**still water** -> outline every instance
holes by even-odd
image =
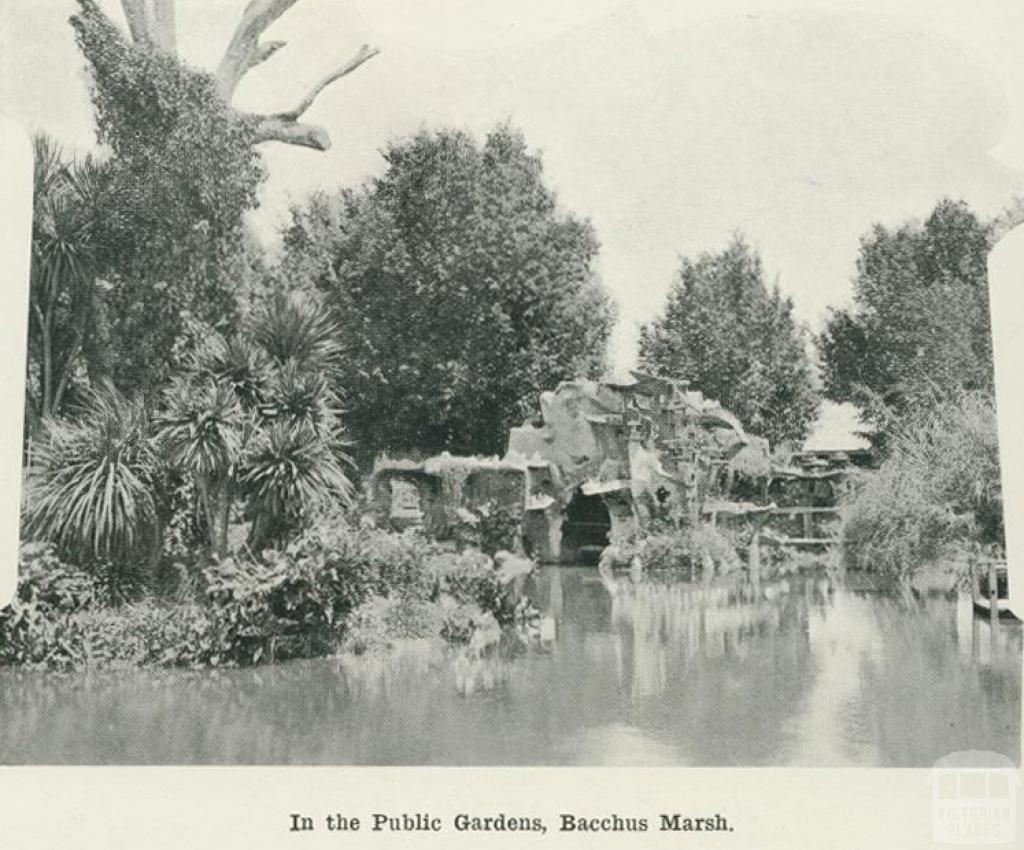
[[[1021,625],[1000,625],[995,637],[962,600],[853,589],[843,581],[822,576],[794,578],[759,585],[628,584],[610,592],[593,569],[549,568],[540,573],[532,592],[546,618],[520,649],[501,658],[477,659],[430,644],[411,643],[384,655],[342,657],[232,671],[157,671],[53,675],[0,670],[0,763],[472,764],[925,766],[956,749],[995,750],[1018,762],[1021,685]]]

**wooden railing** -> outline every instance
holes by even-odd
[[[814,521],[817,516],[838,516],[839,509],[833,506],[827,507],[799,506],[777,507],[771,512],[771,516],[780,516],[792,518],[801,517],[803,537],[787,537],[777,541],[781,545],[797,546],[802,545],[831,545],[837,541],[833,536],[814,536]]]

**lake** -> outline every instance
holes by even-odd
[[[847,580],[821,574],[761,583],[693,584],[651,581],[610,591],[592,568],[544,568],[530,591],[544,615],[537,628],[506,643],[499,657],[477,659],[429,642],[410,642],[386,654],[343,656],[241,670],[88,672],[66,675],[0,670],[0,764],[275,764],[927,766],[953,750],[993,750],[1020,762],[1021,624],[1000,624],[994,640],[987,621],[973,617],[968,600],[854,588]]]

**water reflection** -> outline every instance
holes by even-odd
[[[926,766],[953,749],[996,750],[1018,761],[1021,645],[1020,626],[1000,626],[993,640],[987,625],[954,600],[850,589],[823,575],[770,583],[697,585],[665,581],[623,582],[611,593],[593,569],[549,569],[529,589],[540,611],[489,653],[452,652],[434,642],[408,642],[387,655],[350,656],[236,671],[158,671],[57,676],[0,671],[0,763],[146,763],[874,765]]]

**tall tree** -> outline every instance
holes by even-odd
[[[770,290],[764,283],[760,257],[738,234],[726,249],[718,254],[703,253],[695,260],[684,258],[661,315],[641,328],[639,357],[642,367],[664,376],[687,379],[708,397],[715,398],[740,418],[745,428],[774,442],[802,440],[807,434],[819,407],[802,330],[794,319],[791,299],[782,296],[777,285]]]
[[[282,271],[287,280],[309,283],[324,292],[338,322],[345,350],[343,382],[347,418],[364,455],[377,450],[439,452],[503,452],[509,427],[538,411],[538,394],[565,379],[600,374],[613,318],[609,302],[592,269],[599,247],[591,224],[559,209],[554,194],[544,183],[541,156],[528,150],[521,132],[499,125],[481,145],[463,132],[442,129],[392,143],[384,154],[387,166],[384,176],[359,189],[333,197],[319,196],[293,214]]]
[[[71,19],[80,49],[88,62],[99,140],[108,150],[108,185],[102,199],[95,242],[98,268],[112,290],[108,299],[111,353],[107,375],[126,391],[158,387],[193,345],[194,338],[213,330],[230,333],[237,321],[237,298],[241,283],[259,274],[259,256],[247,238],[243,215],[257,205],[257,190],[264,176],[258,145],[275,140],[325,150],[330,144],[325,130],[300,122],[301,117],[325,87],[361,65],[376,52],[364,46],[351,61],[323,79],[292,111],[273,115],[243,113],[230,105],[234,89],[246,72],[284,46],[281,42],[261,42],[262,34],[297,0],[253,0],[248,4],[215,75],[187,67],[176,57],[175,0],[121,0],[130,35],[119,30],[93,0],[78,0],[79,10]]]
[[[955,394],[960,390],[991,390],[994,381],[987,278],[987,256],[994,233],[962,202],[941,200],[923,224],[907,223],[893,230],[877,224],[861,241],[852,309],[834,310],[818,342],[823,361],[825,391],[833,400],[860,402],[877,427],[881,408],[897,415]]]

